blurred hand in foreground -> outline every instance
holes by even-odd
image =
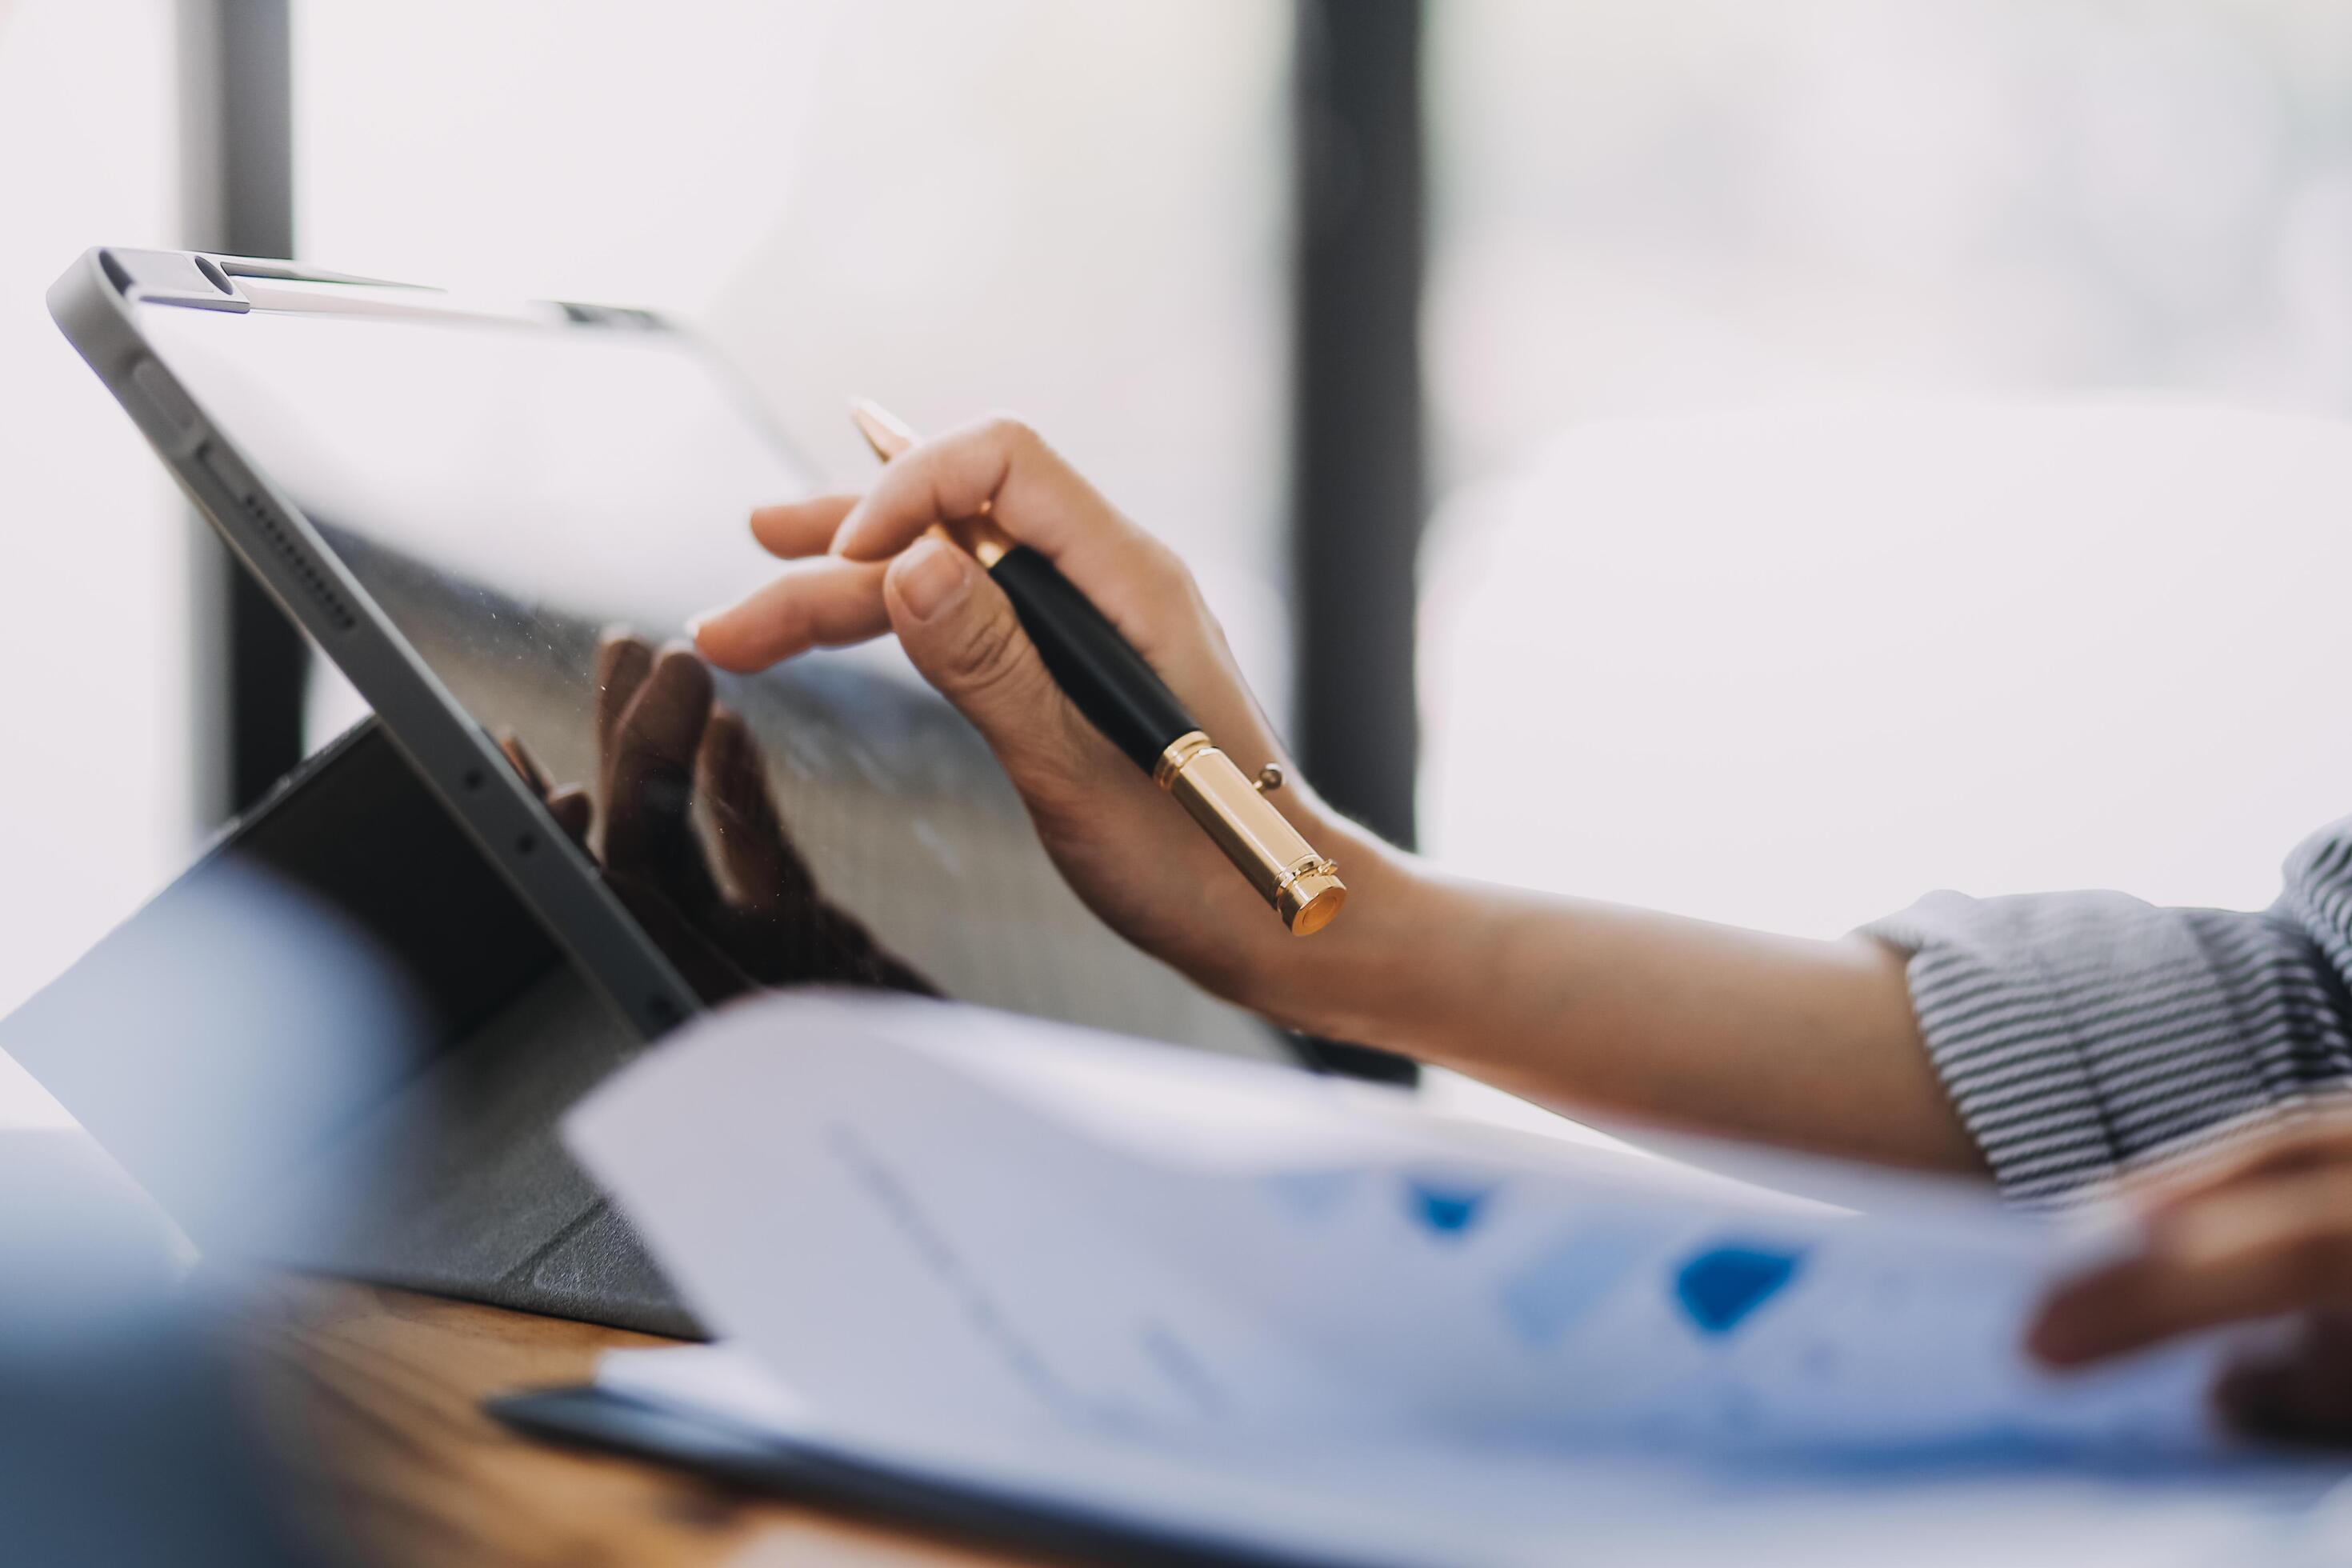
[[[598,858],[608,884],[704,999],[714,1004],[755,988],[820,982],[867,985],[929,994],[935,989],[909,966],[879,946],[860,921],[826,900],[783,827],[757,746],[740,716],[716,703],[709,669],[688,649],[677,646],[658,652],[635,635],[609,634],[599,646],[597,728],[603,821],[600,834],[590,793],[576,786],[554,786],[517,737],[501,742],[509,761],[572,838]]]
[[[2031,1351],[2046,1363],[2067,1368],[2120,1356],[2198,1330],[2283,1318],[2282,1334],[2244,1354],[2215,1392],[2224,1415],[2250,1433],[2339,1444],[2352,1440],[2352,1109],[2337,1108],[2259,1133],[2179,1171],[2148,1181],[2134,1196],[2145,1226],[2139,1250],[2065,1284],[2046,1300],[2028,1339]]]

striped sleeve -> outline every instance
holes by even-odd
[[[1907,953],[1907,980],[1928,1052],[1961,1118],[2005,1192],[2021,1202],[2044,1205],[2133,1165],[2188,1150],[2248,1113],[2289,1108],[2352,1082],[2352,819],[2307,839],[2288,860],[2284,897],[2264,913],[2157,908],[2118,894],[2088,891],[1979,900],[1941,891],[1864,931]]]

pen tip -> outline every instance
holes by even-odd
[[[878,458],[887,462],[916,443],[916,435],[910,427],[871,399],[860,396],[852,399],[849,417]]]

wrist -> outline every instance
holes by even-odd
[[[1285,1026],[1309,1034],[1376,1045],[1396,1033],[1398,1011],[1420,968],[1409,962],[1433,886],[1419,859],[1318,807],[1302,822],[1301,830],[1323,854],[1337,863],[1349,890],[1347,904],[1328,927],[1307,938],[1282,935],[1258,947],[1232,998]]]

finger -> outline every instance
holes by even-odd
[[[500,736],[499,745],[502,753],[528,788],[543,800],[551,795],[554,787],[518,734],[509,731]]]
[[[1047,672],[1034,646],[1022,630],[1011,603],[986,573],[961,550],[940,540],[923,540],[890,564],[886,588],[891,620],[906,653],[923,677],[979,728],[1032,806],[1087,789],[1087,781],[1118,760],[1115,752],[1080,719]]]
[[[814,879],[789,840],[770,789],[764,763],[742,718],[723,707],[714,713],[696,757],[698,792],[706,807],[719,845],[719,873],[741,908],[769,915],[790,912],[814,901]]]
[[[853,492],[823,496],[755,509],[751,515],[751,530],[756,541],[771,553],[790,560],[823,555],[829,551],[841,524],[860,498]]]
[[[888,463],[875,485],[845,519],[834,544],[835,553],[854,560],[880,560],[901,552],[929,528],[986,514],[1011,537],[1047,555],[1134,640],[1140,629],[1124,599],[1164,590],[1164,578],[1182,574],[1162,545],[1122,515],[1034,430],[1015,420],[998,418],[926,440]]]
[[[597,657],[598,697],[596,706],[596,724],[600,756],[610,758],[614,730],[654,664],[654,650],[644,639],[624,629],[608,630],[600,641]]]
[[[611,887],[651,941],[666,954],[704,1003],[714,1006],[758,988],[732,956],[710,941],[702,920],[690,918],[662,893],[625,875],[609,878]]]
[[[1278,751],[1242,684],[1196,583],[1171,550],[1125,517],[1031,429],[1017,421],[1000,418],[919,443],[894,458],[842,524],[834,553],[850,559],[880,559],[900,552],[935,524],[953,525],[983,510],[1012,539],[1047,556],[1229,751],[1265,761]]]
[[[593,820],[593,804],[587,793],[576,786],[555,787],[520,736],[509,731],[499,737],[499,750],[528,788],[540,797],[566,836],[585,849]]]
[[[2304,1315],[2284,1335],[2241,1356],[2226,1372],[2214,1391],[2216,1405],[2231,1425],[2255,1435],[2285,1439],[2340,1443],[2352,1436],[2352,1318],[2336,1311]]]
[[[2028,1336],[2032,1354],[2053,1365],[2074,1365],[2134,1352],[2187,1332],[2297,1310],[2352,1306],[2352,1169],[2331,1168],[2284,1176],[2250,1190],[2223,1192],[2151,1226],[2145,1251],[2070,1282],[2051,1295]]]
[[[713,707],[710,672],[688,649],[674,646],[660,653],[615,728],[608,781],[604,860],[614,872],[644,879],[692,912],[707,902],[712,891],[708,868],[691,828],[690,813],[693,762]]]
[[[1017,421],[998,417],[923,440],[886,465],[878,479],[844,519],[833,546],[835,552],[849,559],[876,560],[897,554],[933,525],[988,515],[1013,537],[1055,557],[1095,535],[1121,530],[1139,532],[1033,430]]]
[[[2147,1212],[2158,1215],[2188,1207],[2214,1194],[2330,1164],[2352,1164],[2352,1116],[2334,1111],[2295,1121],[2251,1125],[2209,1152],[2150,1176],[2137,1187],[2133,1200]]]
[[[814,647],[836,647],[867,640],[890,629],[881,591],[887,563],[827,559],[793,569],[729,608],[697,617],[688,626],[699,651],[719,668],[740,672],[756,671]]]
[[[593,803],[585,791],[576,786],[571,786],[546,795],[547,807],[567,837],[583,848],[587,847],[589,832],[593,824]]]

